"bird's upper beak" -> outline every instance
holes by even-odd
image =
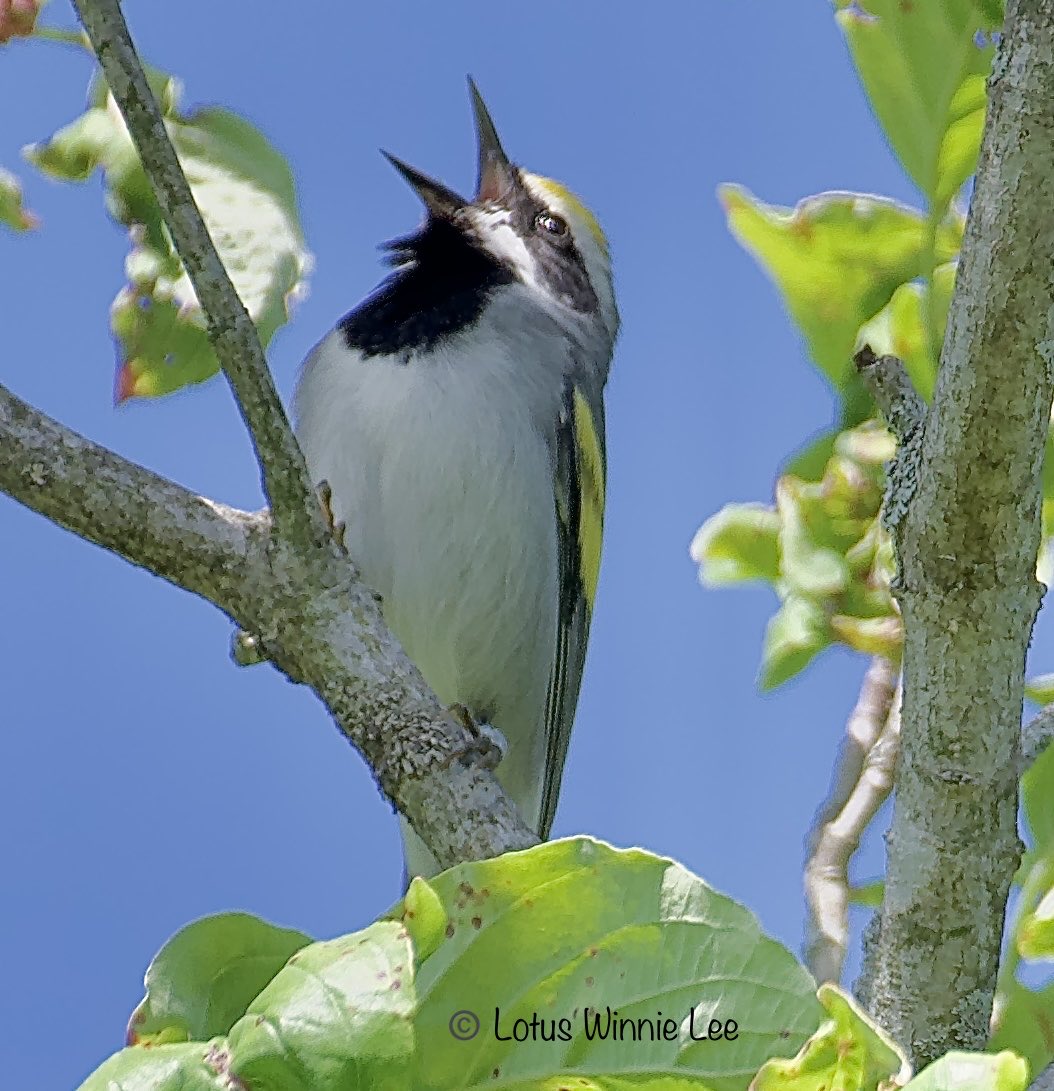
[[[479,150],[479,160],[476,201],[480,203],[499,201],[511,191],[516,181],[515,170],[503,149],[491,116],[474,81],[470,77],[468,81],[475,117]]]
[[[517,181],[516,171],[503,150],[492,119],[475,83],[470,77],[468,82],[474,111],[479,149],[479,159],[476,203],[500,201],[511,192]],[[431,215],[444,219],[450,219],[471,203],[451,189],[385,151],[385,156],[419,195]]]

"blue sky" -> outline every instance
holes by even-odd
[[[608,393],[609,479],[606,545],[590,655],[555,833],[586,832],[671,855],[757,912],[766,929],[797,951],[802,933],[801,842],[819,800],[865,664],[844,652],[827,653],[796,682],[762,697],[754,682],[764,624],[775,605],[769,590],[703,591],[687,551],[697,525],[729,500],[769,499],[778,461],[831,420],[832,403],[769,283],[727,234],[714,187],[735,180],[769,201],[789,204],[821,189],[860,189],[916,200],[871,117],[827,3],[627,6],[537,0],[531,5],[280,5],[265,10],[244,0],[151,5],[138,0],[126,12],[145,58],[185,80],[187,103],[219,103],[249,116],[292,161],[315,268],[310,295],[269,352],[279,390],[288,398],[301,357],[382,275],[375,244],[414,227],[420,212],[411,192],[376,151],[381,146],[463,190],[474,181],[474,140],[464,75],[476,76],[511,156],[572,186],[596,212],[613,243],[624,328]],[[120,1043],[150,955],[176,928],[202,914],[239,907],[323,937],[362,927],[397,898],[400,868],[396,823],[361,761],[339,736],[313,695],[265,666],[239,671],[228,661],[229,624],[213,609],[0,499],[0,723],[0,909],[6,1078],[11,1087],[70,1088]],[[213,498],[252,508],[261,503],[257,471],[227,388],[219,380],[161,402],[111,406],[113,355],[106,310],[121,282],[125,240],[103,212],[97,180],[78,188],[48,183],[18,163],[18,150],[79,114],[90,69],[86,57],[50,44],[19,44],[0,53],[0,115],[0,164],[20,170],[43,230],[27,237],[0,236],[4,337],[0,382],[79,431]],[[1054,665],[1050,625],[1042,621],[1032,648],[1034,670]],[[859,864],[862,877],[881,868],[880,841],[873,837]],[[57,3],[48,18],[69,20]]]

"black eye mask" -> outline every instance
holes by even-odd
[[[538,263],[540,275],[549,289],[569,307],[581,313],[595,312],[599,306],[598,299],[589,279],[584,262],[563,219],[532,196],[522,180],[509,197],[510,222]],[[547,220],[555,221],[555,227],[563,226],[563,231],[552,230]]]

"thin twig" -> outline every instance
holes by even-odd
[[[847,721],[845,736],[836,764],[830,792],[815,818],[809,837],[804,883],[808,911],[806,962],[818,983],[840,980],[848,943],[849,860],[858,847],[862,834],[888,795],[884,763],[890,755],[890,746],[875,746],[889,731],[899,669],[883,657],[875,657],[868,666],[856,705]]]
[[[193,285],[207,323],[211,343],[251,435],[263,477],[263,485],[279,534],[305,548],[322,543],[328,533],[301,453],[271,379],[258,334],[221,261],[190,190],[140,62],[117,0],[72,0],[155,191],[176,248]]]
[[[493,775],[493,748],[444,709],[386,626],[376,599],[330,533],[270,377],[257,335],[222,266],[182,173],[116,0],[74,0],[115,98],[122,111],[206,317],[208,333],[251,434],[273,514],[237,512],[202,499],[85,440],[3,391],[0,400],[0,490],[79,534],[212,601],[256,637],[265,656],[292,680],[309,685],[324,702],[340,729],[368,761],[381,789],[412,823],[442,867],[528,846],[537,840]]]
[[[869,345],[865,345],[854,355],[854,362],[877,405],[899,442],[903,443],[923,420],[926,412],[925,402],[917,392],[901,360],[893,355],[877,356]]]
[[[876,657],[869,666],[856,707],[847,722],[846,738],[836,764],[835,779],[829,796],[815,818],[808,840],[808,855],[803,877],[808,909],[806,963],[818,982],[839,982],[847,952],[849,891],[848,866],[865,830],[891,793],[899,739],[899,695],[894,699],[898,671],[886,660]],[[1020,770],[1023,775],[1054,740],[1054,705],[1048,705],[1022,728]]]
[[[891,355],[877,357],[869,345],[865,345],[855,354],[854,361],[861,377],[898,442],[894,457],[887,467],[887,486],[882,506],[881,524],[891,535],[898,546],[901,525],[916,490],[920,474],[922,445],[926,420],[926,404],[915,389],[902,361]],[[893,582],[894,593],[899,585],[899,554],[898,550],[898,569]]]

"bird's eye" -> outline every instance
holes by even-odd
[[[535,223],[536,227],[554,236],[559,237],[567,234],[568,226],[565,220],[549,211],[545,211],[538,214],[535,218]]]

